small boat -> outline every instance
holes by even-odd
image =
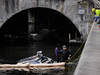
[[[52,73],[52,71],[57,70],[59,70],[60,71],[65,69],[65,62],[58,63],[51,59],[51,58],[44,56],[43,57],[42,51],[38,51],[36,55],[34,56],[33,56],[19,60],[17,64],[0,64],[0,70],[21,70],[22,72],[22,70],[26,71],[39,72],[37,73],[41,72],[50,73],[48,72]]]
[[[42,51],[38,51],[36,55],[34,56],[29,57],[24,59],[19,60],[17,64],[28,64],[32,67],[37,67],[41,68],[46,67],[58,67],[65,66],[65,63],[64,62],[58,63],[52,59],[48,57],[44,56],[43,57]]]
[[[37,55],[26,58],[19,60],[18,63],[19,65],[19,63],[24,64],[28,63],[31,64],[43,64],[44,63],[45,64],[54,63],[55,61],[48,57],[44,56],[43,57],[42,51],[38,51],[37,54]]]

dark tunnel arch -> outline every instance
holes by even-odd
[[[69,40],[69,32],[71,35],[71,39],[74,39],[77,34],[77,38],[80,38],[81,35],[75,25],[65,16],[59,12],[55,10],[47,8],[35,7],[37,8],[32,8],[21,11],[14,15],[6,21],[0,29],[0,37],[7,38],[11,38],[15,39],[20,38],[24,39],[22,38],[37,40],[56,40],[58,42],[64,42]],[[30,34],[34,34],[34,36],[32,35]],[[30,17],[29,15],[30,12]],[[32,21],[33,20],[35,21]]]

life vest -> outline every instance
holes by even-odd
[[[95,12],[95,16],[100,16],[100,10],[98,9],[96,9]]]

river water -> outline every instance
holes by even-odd
[[[49,57],[55,60],[55,55],[54,50],[56,46],[56,44],[57,43],[53,42],[48,41],[50,42],[46,42],[40,41],[42,42],[37,42],[31,41],[31,42],[29,41],[25,42],[13,41],[9,40],[11,41],[8,41],[0,43],[0,63],[5,64],[14,64],[18,62],[19,59],[20,61],[20,59],[34,55],[35,55],[38,50],[42,50],[44,55]],[[59,69],[51,70],[48,72],[49,71],[45,72],[47,71],[43,72],[45,71],[42,72],[38,71],[40,72],[36,71],[35,72],[29,71],[29,72],[22,70],[21,71],[17,70],[0,70],[0,75],[72,75],[76,66],[74,63],[73,65],[69,65],[64,68],[66,69]],[[79,43],[78,45],[72,46],[72,47],[77,49],[80,45]]]

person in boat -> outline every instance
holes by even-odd
[[[37,55],[38,57],[42,57],[43,55],[42,51],[37,51]]]
[[[43,55],[42,51],[37,51],[37,53],[34,57],[33,55],[32,58],[36,58],[39,57],[39,58],[43,57]]]
[[[65,62],[70,59],[71,55],[70,51],[67,49],[66,45],[63,45],[62,48],[61,52],[60,50],[61,54],[61,62]]]

